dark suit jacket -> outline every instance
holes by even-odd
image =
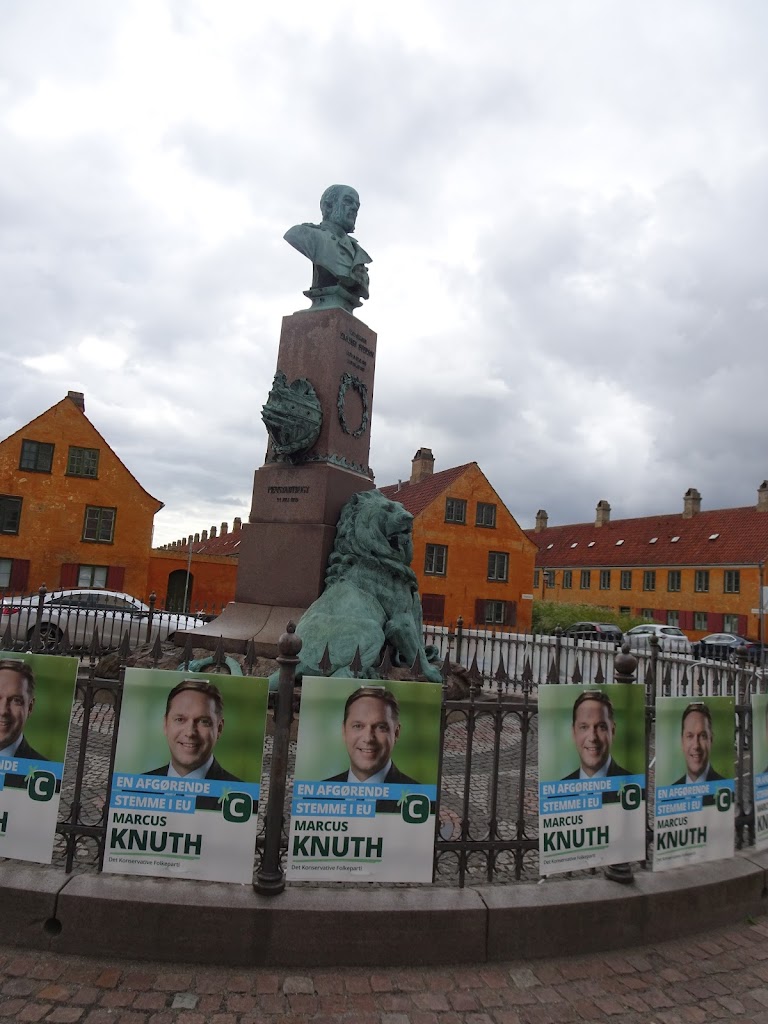
[[[619,765],[613,758],[607,772],[607,777],[624,776],[632,774],[631,772]],[[571,780],[578,780],[580,776],[580,768],[577,768],[575,771],[564,777],[562,781]]]
[[[205,779],[212,780],[241,782],[242,780],[222,768],[215,758],[205,776]],[[169,763],[159,768],[145,773],[146,774],[164,776],[168,775]]]
[[[27,759],[44,762],[49,760],[29,745],[23,735],[21,742],[17,748],[14,758]],[[16,774],[6,773],[4,779],[4,784],[7,789],[27,789],[27,780],[24,774]],[[61,785],[61,781],[57,779],[56,786],[56,791],[60,793]]]
[[[393,761],[389,771],[383,780],[384,783],[399,784],[419,784],[416,780],[406,775],[399,770]],[[347,782],[348,770],[337,775],[322,781],[329,782]]]
[[[22,740],[18,747],[14,756],[17,758],[23,758],[32,760],[45,761],[50,760],[31,747],[24,737],[22,735]]]
[[[704,780],[699,780],[704,782],[722,780],[724,776],[722,776],[714,770],[710,764]],[[686,775],[684,774],[681,778],[675,781],[672,785],[684,785],[688,784],[686,781]]]

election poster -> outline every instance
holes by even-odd
[[[540,875],[546,875],[644,859],[646,812],[644,688],[640,685],[613,684],[609,685],[547,685],[539,687],[539,835]]]
[[[103,871],[245,883],[252,881],[268,692],[267,680],[249,677],[130,668],[126,670],[111,789]]]
[[[442,687],[433,683],[304,677],[303,681],[286,878],[293,880],[432,882],[438,780]]]
[[[753,798],[755,818],[755,845],[759,850],[768,847],[768,694],[753,693],[751,700],[752,722],[752,736]]]
[[[3,653],[0,662],[0,857],[44,863],[51,863],[59,807],[64,765],[78,665],[76,658],[37,654]]]
[[[734,853],[734,743],[735,736],[734,701],[731,696],[695,698],[663,697],[656,701],[655,829],[654,840],[653,870],[657,871],[729,857]]]

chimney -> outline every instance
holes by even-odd
[[[690,487],[684,496],[684,509],[682,515],[683,519],[689,519],[701,512],[701,495],[697,489]]]
[[[611,507],[607,500],[602,499],[597,503],[596,510],[595,527],[600,527],[609,523],[610,521],[610,517]]]
[[[541,509],[536,512],[535,527],[535,532],[541,532],[547,528],[548,522],[548,515],[546,511]]]
[[[200,534],[195,532],[194,537],[194,543],[198,544],[200,541]]]
[[[228,534],[228,522],[221,522],[220,533],[222,537]]]
[[[233,532],[236,532],[242,529],[242,521],[241,517],[235,517],[233,523]]]
[[[211,526],[210,531],[210,538],[214,540],[217,536],[217,529],[215,526]]]
[[[758,489],[758,495],[757,510],[763,512],[768,511],[768,481],[763,481],[763,482]]]
[[[69,390],[67,396],[84,414],[85,409],[84,398],[84,393]]]
[[[412,469],[410,481],[411,484],[416,484],[429,477],[433,474],[434,466],[434,458],[431,449],[425,448],[420,448],[412,460]]]
[[[203,530],[201,536],[201,540],[204,542],[208,540],[208,532],[207,530]]]

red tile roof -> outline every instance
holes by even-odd
[[[422,512],[453,483],[471,467],[478,465],[473,462],[432,474],[414,485],[407,481],[385,486],[379,488],[388,498],[400,502],[412,515],[417,516]]]
[[[526,535],[540,547],[536,560],[537,567],[583,566],[752,565],[768,560],[768,511],[760,511],[754,506],[700,512],[685,520],[680,514],[654,516],[613,521],[598,527],[591,523],[547,527],[543,531],[527,530]]]
[[[210,555],[238,557],[239,549],[242,538],[242,530],[235,530],[224,535],[192,543],[192,555]],[[187,557],[189,548],[186,543],[178,547],[169,546],[159,549],[170,553],[174,553],[181,557]]]

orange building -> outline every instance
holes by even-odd
[[[759,640],[764,634],[768,599],[764,567],[768,557],[768,481],[759,486],[755,506],[702,511],[700,492],[692,487],[684,496],[682,513],[611,521],[608,501],[597,502],[595,522],[550,527],[546,511],[537,512],[535,529],[526,532],[538,546],[534,588],[535,598],[566,603],[586,603],[682,628],[693,640],[713,632],[731,632]]]
[[[148,587],[157,595],[157,605],[174,612],[199,611],[215,614],[234,598],[242,523],[241,518],[235,517],[232,532],[224,521],[218,532],[215,526],[196,534],[153,550],[150,554]]]
[[[434,473],[434,459],[430,449],[421,448],[413,459],[410,480],[380,488],[386,496],[403,504],[414,517],[413,537],[414,547],[413,567],[418,578],[425,622],[454,622],[461,615],[468,626],[511,628],[523,633],[531,629],[532,589],[536,544],[526,536],[475,462]]]
[[[49,589],[95,587],[124,591],[146,599],[148,564],[154,516],[164,505],[149,494],[137,481],[85,415],[83,394],[69,391],[68,396],[0,443],[0,592],[20,593],[34,591],[44,583]]]

